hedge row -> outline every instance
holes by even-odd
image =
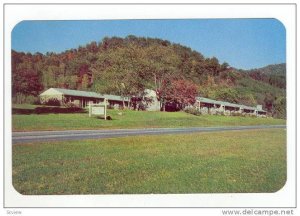
[[[63,107],[37,107],[34,109],[14,108],[12,110],[12,114],[46,114],[55,113],[53,114],[62,113],[85,113],[86,111],[86,110],[81,108],[75,107],[71,107],[67,108]]]

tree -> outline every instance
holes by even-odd
[[[87,74],[84,74],[81,81],[81,89],[83,90],[87,90],[89,86],[89,78]]]
[[[217,58],[215,57],[211,57],[213,58],[208,58],[205,60],[206,64],[206,68],[209,72],[211,75],[215,76],[219,74],[221,67]]]
[[[274,105],[275,97],[273,93],[268,92],[268,93],[265,94],[264,103],[267,110],[267,111],[272,113],[273,116],[274,112]]]
[[[168,105],[180,110],[184,108],[189,105],[193,105],[196,101],[196,97],[198,92],[198,88],[196,84],[188,80],[184,80],[180,79],[182,80],[172,80],[171,85],[167,88],[166,95],[166,102]]]
[[[170,81],[174,79],[175,77],[180,78],[180,72],[179,68],[180,62],[180,58],[174,51],[172,47],[163,47],[158,45],[154,45],[149,47],[145,50],[146,54],[146,58],[148,59],[148,66],[152,79],[152,85],[156,92],[159,102],[160,100],[161,108],[164,112],[166,103],[166,94],[168,86],[170,86]]]
[[[13,96],[17,94],[17,93],[21,93],[25,95],[30,95],[37,96],[39,93],[43,88],[42,84],[40,83],[38,75],[34,70],[30,69],[21,69],[14,71],[13,75],[12,90]]]
[[[227,70],[229,66],[230,65],[226,62],[224,62],[221,66],[221,70]]]
[[[147,60],[144,59],[145,54],[144,50],[136,45],[131,44],[126,47],[120,47],[116,49],[107,50],[106,53],[99,53],[97,61],[91,70],[93,71],[95,77],[95,81],[98,82],[103,83],[102,87],[96,84],[97,88],[102,90],[102,93],[117,94],[123,97],[129,97],[135,95],[141,95],[144,90],[149,79],[148,66]]]
[[[78,71],[78,87],[84,90],[87,90],[90,86],[92,80],[92,76],[91,72],[87,63],[82,63],[79,68]]]
[[[286,118],[286,97],[279,97],[275,100],[274,105],[274,116],[277,117],[282,118]]]
[[[237,89],[222,87],[224,88],[218,88],[216,92],[215,93],[215,97],[218,101],[219,100],[235,103],[238,103],[239,99],[239,95],[237,91],[235,90]]]

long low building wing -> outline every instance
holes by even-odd
[[[128,97],[123,97],[115,95],[101,94],[95,92],[76,90],[59,88],[51,88],[47,90],[40,94],[40,96],[60,95],[75,96],[79,97],[94,98],[102,99],[106,98],[109,100],[119,101],[123,101],[123,100],[127,102],[130,100]]]
[[[255,111],[264,112],[266,113],[266,111],[262,109],[262,108],[259,104],[257,107],[253,107],[240,104],[236,104],[224,101],[215,100],[203,97],[196,97],[196,101],[201,102],[199,103],[204,103],[209,104],[222,106],[235,108],[239,108],[239,109]]]

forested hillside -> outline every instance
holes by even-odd
[[[105,38],[99,42],[92,42],[86,45],[60,53],[35,54],[12,51],[12,87],[13,103],[34,103],[39,93],[51,87],[58,87],[93,91],[101,93],[129,96],[141,95],[146,88],[155,90],[161,99],[167,100],[167,91],[173,83],[184,85],[192,85],[197,87],[198,95],[205,97],[250,105],[262,104],[266,110],[276,117],[285,118],[286,108],[285,64],[271,65],[264,68],[247,71],[239,70],[230,67],[226,62],[220,63],[217,58],[206,58],[202,54],[182,45],[159,39],[130,36],[124,38]]]
[[[249,73],[250,77],[256,80],[263,81],[270,84],[271,85],[284,89],[286,88],[286,64],[276,64],[272,65],[269,65],[265,67],[257,69],[255,69],[244,71],[241,70],[241,72],[245,72]]]

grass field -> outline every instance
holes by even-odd
[[[275,192],[285,185],[286,175],[286,131],[282,129],[266,129],[260,130],[183,134],[175,135],[142,136],[93,140],[59,142],[35,144],[13,145],[13,184],[16,190],[23,194],[119,194],[177,193],[246,192]],[[178,115],[185,115],[182,113],[174,113]]]
[[[218,126],[250,125],[255,125],[286,124],[285,120],[281,119],[248,117],[226,116],[215,116],[209,115],[197,116],[185,113],[186,112],[156,112],[136,111],[128,110],[124,111],[108,110],[108,115],[112,116],[112,120],[108,121],[94,117],[90,118],[87,113],[69,114],[42,114],[20,115],[12,115],[12,121],[13,131],[53,130],[84,129],[105,129],[128,128],[148,128],[171,127],[185,127]],[[122,116],[117,114],[122,111]]]

